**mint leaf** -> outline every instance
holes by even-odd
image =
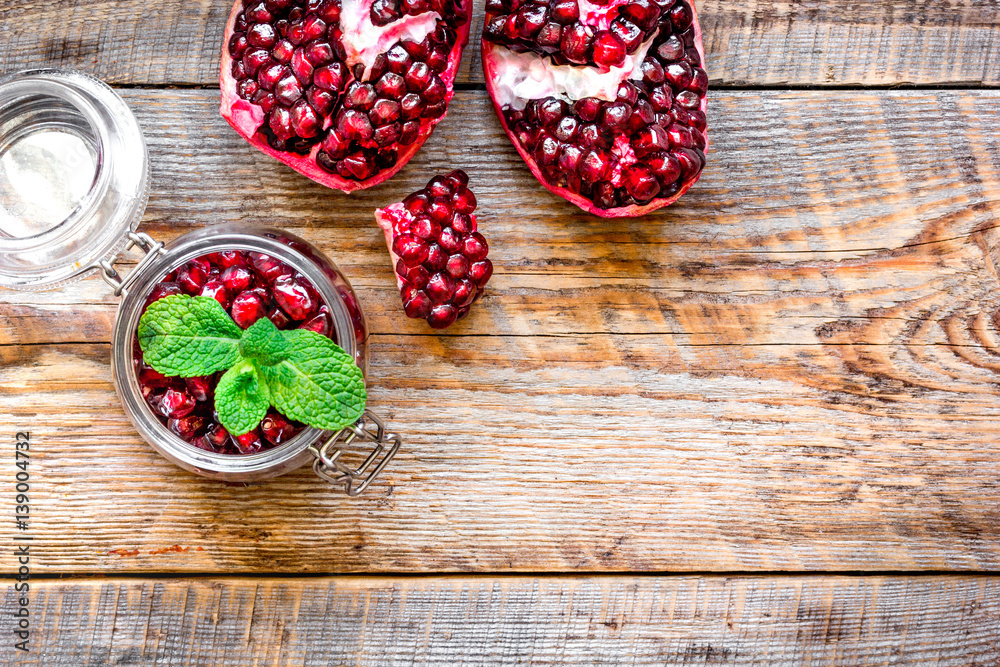
[[[241,354],[244,358],[253,360],[262,365],[271,366],[284,360],[287,356],[287,343],[281,331],[266,316],[257,321],[244,331],[239,346]]]
[[[324,430],[339,430],[357,421],[363,414],[367,397],[362,373],[352,357],[330,339],[315,332],[306,330],[283,331],[287,347],[287,358],[277,364],[260,368],[270,390],[272,404],[285,416]]]
[[[242,360],[226,372],[220,380],[215,391],[215,406],[221,424],[234,436],[242,435],[257,427],[266,414],[270,405],[268,386],[260,375],[259,370],[252,361]]]
[[[214,298],[172,295],[158,300],[149,306],[140,320],[137,333],[145,362],[165,376],[195,377],[207,375],[233,366],[239,358],[239,342],[243,332]]]

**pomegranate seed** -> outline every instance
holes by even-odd
[[[408,69],[404,77],[406,85],[409,91],[414,92],[420,92],[425,90],[431,80],[433,73],[429,67],[424,62],[415,62]]]
[[[154,287],[147,298],[145,303],[145,307],[158,300],[167,296],[183,294],[184,293],[180,286],[174,282],[161,282]]]
[[[291,62],[295,47],[286,39],[280,39],[271,51],[272,58],[277,62],[283,64],[287,64]]]
[[[292,321],[280,308],[275,308],[269,312],[267,316],[278,329],[284,329],[288,328]]]
[[[305,52],[303,48],[294,50],[291,62],[291,70],[301,85],[307,85],[312,82],[314,67],[305,57]]]
[[[371,139],[374,131],[368,116],[360,111],[354,110],[345,110],[337,117],[336,126],[337,134],[350,140],[364,140]]]
[[[475,233],[464,239],[462,252],[473,262],[486,258],[488,252],[488,245],[485,238],[480,233]]]
[[[424,265],[431,271],[439,271],[445,267],[449,254],[437,243],[433,243],[429,245],[427,260]]]
[[[265,114],[269,114],[273,110],[276,105],[276,101],[273,94],[266,92],[268,91],[261,90],[254,96],[253,101],[255,104],[259,105]]]
[[[188,441],[193,440],[196,436],[204,427],[206,421],[204,417],[197,415],[190,415],[182,418],[172,418],[168,420],[167,426],[170,430],[183,439]]]
[[[452,304],[442,304],[434,307],[430,312],[427,317],[428,324],[435,329],[445,329],[456,321],[458,313],[457,309]]]
[[[676,90],[680,91],[688,87],[693,79],[693,68],[686,62],[680,61],[669,63],[664,69],[666,78]]]
[[[316,136],[319,130],[319,120],[314,109],[304,100],[301,100],[292,107],[291,114],[291,124],[295,134],[301,137],[308,138]]]
[[[540,30],[547,21],[548,10],[543,6],[535,5],[524,5],[518,11],[516,23],[518,35],[521,39],[528,40],[532,39]]]
[[[325,35],[327,31],[327,25],[319,16],[310,16],[305,20],[303,28],[306,40],[314,40]]]
[[[366,112],[371,110],[377,99],[377,95],[373,86],[355,81],[348,86],[345,93],[344,106],[349,109],[355,109]]]
[[[535,40],[544,52],[554,52],[558,50],[562,37],[562,26],[554,22],[549,22],[542,26],[535,38]]]
[[[413,233],[416,237],[425,241],[435,241],[440,237],[441,227],[439,223],[428,218],[420,218],[413,226]]]
[[[171,384],[171,379],[164,376],[152,368],[142,364],[137,379],[142,389],[154,389],[166,387]]]
[[[246,455],[258,453],[263,450],[263,446],[257,432],[254,430],[239,436],[233,436],[232,441],[239,454]]]
[[[401,98],[401,110],[403,118],[410,120],[421,117],[426,105],[422,98],[417,93],[408,93]]]
[[[601,101],[596,98],[590,97],[578,100],[574,104],[573,113],[581,119],[588,122],[596,119],[601,108]]]
[[[189,263],[177,270],[176,283],[182,291],[186,294],[194,296],[199,294],[207,279],[207,271],[200,266]]]
[[[601,31],[596,34],[593,43],[593,58],[595,63],[602,67],[608,68],[621,66],[624,62],[626,54],[626,48],[621,39],[609,31]]]
[[[273,17],[270,11],[267,10],[265,2],[259,2],[246,9],[245,13],[246,21],[258,23],[269,23]]]
[[[641,163],[626,165],[622,170],[626,189],[635,199],[641,202],[647,202],[660,192],[660,184],[652,170],[647,166]]]
[[[651,153],[667,149],[673,142],[666,132],[658,125],[653,124],[646,127],[635,135],[632,140],[632,147],[638,157],[642,158]]]
[[[463,308],[472,304],[475,300],[478,293],[478,288],[475,283],[468,279],[462,279],[457,282],[453,296],[453,300],[459,308]]]
[[[550,14],[551,19],[559,24],[568,25],[577,21],[579,17],[579,9],[577,0],[557,0],[551,5]]]
[[[682,169],[679,161],[671,155],[666,153],[661,153],[646,157],[646,162],[663,183],[669,184],[674,182],[682,175]]]
[[[670,18],[676,30],[682,31],[688,28],[691,24],[693,20],[693,15],[690,8],[684,3],[677,3],[669,12]]]
[[[229,53],[233,59],[240,59],[248,46],[248,42],[244,33],[236,33],[230,38],[229,45]]]
[[[206,282],[200,291],[199,296],[214,298],[224,309],[228,309],[230,304],[227,290],[222,281],[217,279],[213,279]]]
[[[235,323],[242,328],[245,329],[262,317],[266,315],[263,299],[257,294],[250,291],[244,291],[234,298],[230,309],[230,313]]]
[[[257,23],[251,27],[247,33],[247,41],[251,46],[269,49],[276,44],[278,37],[272,25],[265,23]]]
[[[274,87],[274,95],[279,102],[286,105],[291,105],[302,97],[303,90],[298,78],[288,70],[282,78],[278,80]]]
[[[261,69],[258,75],[258,81],[261,87],[268,91],[273,91],[279,81],[290,74],[290,70],[286,67],[278,63],[276,63]]]
[[[577,119],[572,116],[566,116],[560,119],[552,131],[554,137],[560,141],[566,143],[572,142],[575,137],[579,125]]]
[[[394,100],[386,99],[378,99],[375,103],[369,116],[374,125],[381,126],[398,121],[401,111],[400,104]]]
[[[346,69],[342,63],[335,62],[327,66],[316,69],[313,74],[313,83],[320,88],[329,91],[339,92],[343,85],[346,78]]]
[[[429,82],[423,89],[420,94],[424,101],[430,105],[435,104],[443,100],[447,90],[443,82],[436,74],[432,74]]]
[[[291,114],[289,110],[283,107],[276,107],[271,112],[269,119],[269,127],[278,139],[282,140],[286,140],[295,135],[292,126]]]
[[[477,285],[481,288],[485,286],[492,276],[493,270],[493,266],[490,260],[486,259],[472,264],[470,270],[470,276]]]
[[[619,14],[628,19],[644,30],[652,30],[660,16],[661,11],[658,5],[650,0],[633,0],[629,4],[619,7]]]
[[[329,337],[331,332],[332,325],[328,313],[320,313],[315,316],[298,327],[301,329],[310,330],[325,336]]]
[[[219,452],[223,450],[230,437],[229,432],[219,424],[214,423],[209,425],[204,434],[191,442],[196,446],[209,452]]]
[[[636,51],[644,39],[645,34],[641,28],[625,18],[617,18],[610,25],[610,31],[624,43],[628,53],[632,53]]]
[[[271,61],[271,57],[267,50],[260,48],[248,48],[241,59],[247,76],[254,76],[260,68]]]
[[[601,149],[595,149],[588,152],[582,159],[578,167],[580,177],[584,180],[591,183],[597,182],[603,179],[610,167],[610,161],[607,155]]]
[[[213,376],[204,376],[204,377],[185,378],[186,388],[189,394],[194,397],[196,401],[203,402],[207,401],[213,397],[214,393],[214,381]]]
[[[306,95],[306,99],[308,103],[318,114],[325,115],[332,109],[337,99],[331,93],[314,86],[308,89]]]
[[[682,40],[676,35],[671,35],[656,48],[656,53],[663,63],[668,63],[682,59],[685,53],[685,46]]]
[[[265,439],[273,445],[279,445],[292,439],[297,433],[298,429],[285,417],[273,411],[268,413],[260,423],[260,432],[264,435]]]
[[[393,72],[385,72],[376,84],[376,91],[385,98],[400,99],[406,92],[405,78]]]
[[[170,386],[164,393],[159,401],[158,408],[159,413],[163,416],[172,419],[182,418],[190,414],[196,407],[196,399],[186,391],[176,389]]]
[[[594,30],[590,26],[579,23],[575,23],[562,31],[561,52],[569,62],[580,64],[587,63],[590,58],[594,36]]]
[[[291,276],[280,276],[273,284],[274,299],[278,306],[294,320],[299,321],[307,319],[316,311],[318,304],[310,289]]]
[[[253,277],[252,273],[245,264],[232,264],[221,273],[221,280],[226,289],[233,293],[238,293],[250,287]]]
[[[399,256],[408,266],[415,266],[423,263],[428,258],[429,248],[426,242],[414,235],[409,234],[405,234],[395,238],[393,244],[393,252]]]
[[[407,316],[411,318],[420,319],[426,318],[430,313],[433,305],[429,296],[423,291],[414,291],[404,305],[404,310]]]

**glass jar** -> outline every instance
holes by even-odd
[[[329,308],[334,337],[367,376],[367,321],[349,281],[327,257],[303,239],[283,231],[243,225],[219,225],[186,234],[166,245],[135,231],[142,216],[148,192],[148,160],[143,136],[131,111],[114,91],[94,78],[72,72],[46,70],[23,73],[0,81],[0,285],[17,289],[53,289],[97,269],[121,300],[112,335],[112,368],[116,390],[128,417],[142,437],[163,456],[193,473],[228,482],[258,481],[278,476],[312,462],[316,474],[330,482],[342,485],[349,496],[362,493],[399,451],[401,436],[386,431],[384,423],[368,410],[359,422],[336,433],[307,427],[288,442],[256,454],[232,455],[208,452],[186,442],[166,428],[146,405],[137,379],[133,340],[148,295],[167,274],[191,259],[215,252],[239,250],[265,254],[280,260],[307,278]],[[126,277],[114,267],[120,254],[138,247],[146,253]],[[348,465],[346,452],[363,448],[359,465]],[[59,147],[69,146],[80,152],[71,166]],[[55,204],[46,201],[62,195],[63,199]]]

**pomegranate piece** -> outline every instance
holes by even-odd
[[[589,212],[604,217],[636,217],[674,202],[698,180],[704,167],[707,148],[707,83],[700,26],[691,0],[611,0],[599,3],[581,0],[533,0],[530,6],[514,0],[487,0],[482,45],[482,58],[487,87],[501,124],[534,176],[549,190]]]
[[[277,259],[266,255],[235,250],[213,253],[192,260],[171,272],[153,288],[146,300],[146,306],[165,296],[186,293],[177,280],[191,281],[188,290],[201,279],[200,295],[216,297],[240,327],[247,327],[261,317],[269,317],[279,329],[308,329],[334,339],[330,311],[310,281]],[[134,366],[141,391],[153,413],[166,428],[195,447],[209,452],[236,455],[257,453],[289,441],[304,429],[305,425],[271,411],[255,430],[237,437],[232,435],[220,424],[214,411],[214,392],[222,373],[201,377],[184,378],[166,377],[144,363],[140,346],[136,337],[133,341]],[[254,7],[267,7],[262,1]],[[237,295],[230,302],[229,294]]]
[[[478,231],[474,211],[477,204],[476,197],[468,187],[468,177],[464,171],[456,170],[446,175],[433,177],[424,189],[412,194],[402,201],[376,211],[376,221],[383,230],[397,277],[405,312],[408,317],[426,319],[432,328],[442,329],[467,316],[473,303],[481,298],[494,268],[488,257],[488,243]]]
[[[250,144],[321,184],[348,192],[386,181],[408,162],[445,114],[469,30],[471,0],[236,0],[226,28],[220,69],[221,114]]]

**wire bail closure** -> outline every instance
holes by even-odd
[[[117,253],[109,259],[101,260],[95,264],[91,268],[100,270],[102,278],[113,288],[115,296],[120,296],[127,293],[127,287],[142,273],[141,269],[156,260],[158,256],[166,253],[163,243],[155,240],[146,233],[129,231],[127,235],[128,241],[121,252],[126,252],[135,247],[141,248],[146,254],[129,274],[124,279],[114,267],[119,258]]]
[[[321,478],[332,484],[343,484],[346,495],[353,497],[361,495],[396,455],[402,443],[400,434],[387,432],[384,423],[372,412],[366,409],[362,418],[352,425],[344,428],[325,441],[320,447],[310,446],[309,450],[316,458],[313,463],[313,470]],[[355,443],[374,443],[374,447],[363,463],[354,470],[340,459],[345,451],[339,446],[349,446]]]

